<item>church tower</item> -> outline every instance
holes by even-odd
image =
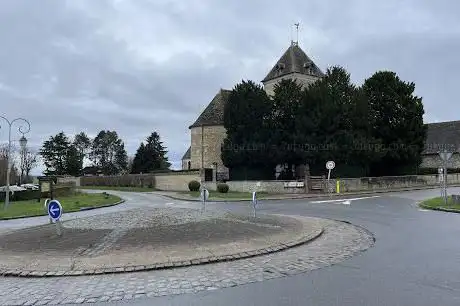
[[[291,45],[289,47],[262,81],[265,89],[268,95],[273,95],[274,91],[274,86],[280,81],[284,79],[293,79],[303,86],[308,86],[325,75],[298,45],[298,42],[291,41]]]

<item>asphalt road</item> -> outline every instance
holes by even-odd
[[[460,305],[460,214],[455,214],[420,210],[415,205],[418,200],[439,195],[439,190],[427,190],[402,193],[384,194],[379,197],[352,201],[350,205],[337,204],[337,202],[311,204],[309,200],[271,201],[262,201],[260,209],[265,212],[312,216],[343,220],[365,227],[375,235],[376,243],[374,247],[359,255],[339,264],[308,273],[229,288],[187,295],[132,300],[127,303],[113,303],[100,305],[182,305],[219,306],[252,305],[269,306],[273,305],[360,306],[393,306],[402,305],[407,306]],[[247,210],[246,204],[240,203],[215,204],[231,210]],[[452,188],[449,192],[460,193],[460,188]]]

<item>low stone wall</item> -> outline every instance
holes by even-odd
[[[78,187],[79,185],[80,187],[80,179],[79,177],[75,177],[69,176],[70,177],[64,176],[66,177],[57,177],[57,182],[58,184],[62,184],[66,185],[70,184]]]
[[[229,191],[244,192],[252,192],[254,191],[272,193],[305,193],[305,189],[302,181],[302,187],[297,187],[292,185],[298,185],[294,182],[290,181],[285,181],[279,180],[281,181],[228,181],[225,183],[229,185]],[[287,187],[284,186],[287,185]]]
[[[155,187],[160,190],[169,191],[188,191],[188,183],[193,180],[200,181],[200,175],[199,171],[194,171],[196,172],[192,172],[185,174],[178,174],[172,175],[164,174],[156,174],[155,177],[156,182]]]
[[[342,179],[339,180],[340,186],[340,192],[368,191],[379,190],[387,190],[403,188],[420,188],[432,186],[438,186],[440,183],[440,179],[439,175],[415,175],[413,176],[405,176],[383,177],[372,177],[364,178]],[[448,184],[460,184],[460,174],[447,174],[447,180]],[[335,191],[337,181],[335,179],[333,186]]]
[[[152,173],[146,174],[132,174],[113,176],[86,176],[78,178],[81,186],[115,186],[138,187],[148,187],[166,191],[184,191],[188,190],[188,183],[192,180],[200,181],[199,171],[183,171],[179,172]]]

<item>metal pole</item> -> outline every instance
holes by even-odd
[[[444,172],[443,170],[444,174],[443,174],[444,176],[444,201],[446,206],[447,204],[447,164],[446,160],[444,163]]]
[[[10,164],[11,144],[11,131],[12,123],[8,122],[9,126],[8,135],[8,141],[7,160],[7,170],[6,185],[5,204],[4,208],[5,210],[8,208],[9,204],[10,181],[10,177],[11,169]]]

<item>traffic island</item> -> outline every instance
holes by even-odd
[[[419,202],[419,207],[427,209],[447,212],[460,213],[460,204],[459,197],[458,195],[454,195],[452,196],[448,196],[447,199],[447,204],[443,197],[438,197],[430,199],[428,199],[420,203]]]
[[[79,219],[63,222],[62,236],[57,236],[54,223],[11,232],[0,236],[0,275],[7,276],[40,277],[90,275],[164,269],[234,260],[267,254],[283,250],[306,243],[320,236],[323,232],[324,220],[315,218],[285,216],[279,215],[261,215],[257,218],[218,211],[203,211],[184,208],[140,208],[127,211]]]

